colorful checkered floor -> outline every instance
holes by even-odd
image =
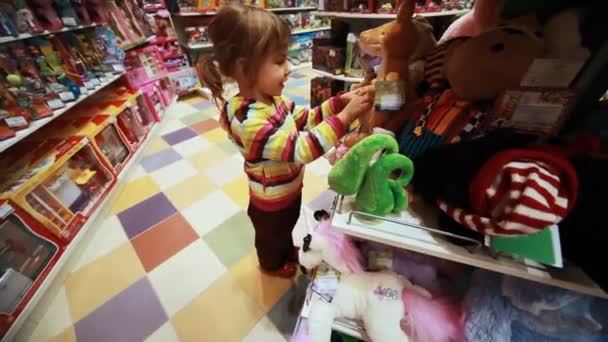
[[[246,213],[248,201],[247,183],[242,168],[243,159],[218,126],[218,111],[210,102],[195,98],[176,103],[171,108],[157,136],[153,137],[146,149],[142,161],[129,172],[127,183],[100,224],[91,230],[68,263],[66,272],[47,293],[28,320],[17,337],[17,341],[83,341],[90,342],[163,341],[284,341],[292,332],[305,291],[306,279],[302,276],[292,280],[273,278],[260,273],[253,245],[253,230]],[[307,167],[303,199],[307,204],[326,188],[327,162],[322,159]],[[308,104],[310,70],[303,70],[293,74],[284,93],[299,104]]]

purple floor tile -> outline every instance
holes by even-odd
[[[118,217],[125,231],[130,239],[145,231],[178,211],[176,209],[162,192],[151,197],[118,214]]]
[[[216,106],[210,101],[202,101],[192,105],[194,107],[199,110],[203,110]]]
[[[296,79],[298,79],[306,77],[306,75],[296,72],[295,72],[291,74],[290,73],[290,77]]]
[[[114,297],[90,314],[76,323],[75,328],[76,336],[78,341],[96,342],[119,341],[142,341],[169,320],[163,308],[148,279],[145,277]]]
[[[184,141],[192,138],[198,136],[198,135],[195,131],[188,127],[185,127],[179,130],[163,135],[163,138],[168,144],[173,145]]]
[[[147,172],[151,172],[173,163],[181,159],[181,155],[171,148],[168,148],[150,155],[143,158],[141,164]]]

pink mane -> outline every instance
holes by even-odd
[[[464,315],[459,304],[451,302],[447,297],[432,299],[423,296],[411,288],[405,287],[402,292],[402,300],[405,307],[408,331],[403,331],[408,335],[414,337],[416,341],[423,342],[439,342],[464,341]]]
[[[315,232],[321,236],[323,236],[329,245],[328,247],[340,252],[338,254],[341,262],[347,267],[347,269],[354,273],[359,273],[363,272],[363,268],[361,264],[361,255],[358,249],[354,245],[350,238],[343,234],[335,231],[331,227],[331,222],[328,220],[324,220],[316,227]]]

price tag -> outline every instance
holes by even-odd
[[[115,64],[114,63],[113,68],[115,71],[120,73],[125,71],[125,69],[123,65],[121,64]]]
[[[0,207],[0,217],[3,219],[5,219],[14,212],[14,208],[10,205],[9,204],[5,204]]]
[[[54,110],[56,109],[63,108],[65,105],[60,99],[56,98],[57,99],[48,100],[47,103],[50,108]]]
[[[62,21],[65,26],[77,26],[77,23],[76,18],[72,17],[62,17]]]
[[[92,84],[93,87],[99,86],[101,83],[99,79],[95,78],[92,79],[88,81]]]
[[[583,65],[585,61],[577,61],[554,59],[538,58],[540,59],[535,59],[524,76],[520,86],[525,87],[537,87],[560,88],[567,88],[578,73]]]
[[[82,95],[87,95],[89,92],[87,88],[85,87],[80,87],[80,91]]]
[[[106,72],[105,74],[106,78],[111,78],[115,75],[111,72]]]
[[[27,121],[24,117],[20,116],[15,116],[13,117],[9,117],[5,119],[6,124],[10,127],[13,128],[20,128],[28,125]]]
[[[68,91],[67,91],[59,93],[59,95],[60,99],[65,102],[67,101],[71,101],[75,100],[75,97],[73,93]]]

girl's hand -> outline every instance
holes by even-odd
[[[351,91],[340,95],[340,99],[345,105],[349,103],[354,98],[358,96],[367,96],[371,94],[372,99],[373,99],[375,91],[375,89],[374,85],[366,85],[368,86],[363,86],[355,89]]]
[[[363,115],[367,114],[372,109],[374,101],[373,90],[372,91],[368,91],[361,95],[356,96],[352,98],[343,110],[338,115],[339,118],[346,126],[349,125],[356,119]]]

